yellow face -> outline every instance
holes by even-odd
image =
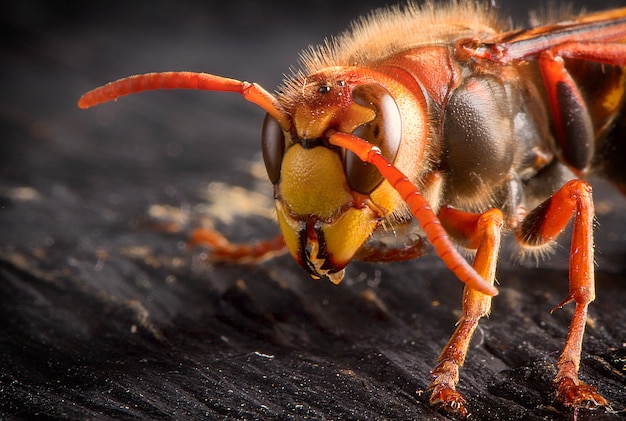
[[[286,151],[283,162],[283,168],[289,169],[282,172],[282,177],[278,187],[276,202],[278,220],[289,251],[297,262],[316,277],[327,276],[334,282],[339,282],[343,276],[343,269],[378,225],[378,215],[364,203],[358,203],[349,190],[338,153],[322,145],[307,150],[297,143]]]
[[[397,194],[372,165],[363,163],[350,153],[329,145],[325,140],[334,132],[355,133],[380,147],[392,161],[400,144],[400,112],[387,90],[379,85],[352,81],[349,74],[342,75],[310,77],[295,99],[286,105],[291,117],[291,126],[288,133],[267,119],[264,131],[264,156],[269,176],[275,187],[275,202],[279,224],[289,250],[294,259],[314,277],[327,277],[336,284],[342,279],[345,267],[380,224],[401,202]]]

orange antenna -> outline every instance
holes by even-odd
[[[123,78],[94,89],[82,95],[78,102],[78,106],[83,109],[116,99],[123,96],[144,91],[163,89],[188,89],[213,91],[234,92],[241,94],[245,99],[259,106],[274,118],[279,124],[283,130],[287,131],[291,128],[291,123],[287,113],[283,107],[273,95],[257,84],[218,76],[205,73],[189,72],[162,72],[160,73],[149,73]]]
[[[494,296],[498,294],[497,289],[482,278],[474,269],[460,254],[452,243],[437,216],[432,210],[420,191],[410,182],[406,176],[383,157],[379,148],[356,136],[348,133],[335,132],[330,135],[329,142],[333,145],[347,149],[354,153],[363,161],[375,165],[383,176],[400,194],[411,210],[418,223],[426,234],[428,239],[443,262],[460,280],[474,289],[487,295]]]

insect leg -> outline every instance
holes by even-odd
[[[422,256],[426,253],[425,242],[423,238],[418,238],[413,241],[407,241],[406,243],[390,246],[386,245],[382,246],[378,244],[372,246],[366,243],[361,247],[353,259],[357,260],[373,262],[397,262],[409,260]],[[396,229],[399,227],[393,227]]]
[[[205,228],[201,228],[193,231],[188,244],[192,246],[199,245],[203,245],[208,246],[211,250],[210,257],[214,260],[233,263],[257,263],[274,257],[287,251],[284,240],[281,234],[272,239],[259,241],[248,244],[238,244],[232,243],[218,232]]]
[[[432,379],[429,389],[431,391],[430,404],[439,405],[450,411],[466,416],[465,400],[456,389],[459,378],[459,370],[465,360],[471,339],[480,319],[489,314],[491,306],[491,296],[486,295],[466,285],[464,290],[462,315],[458,323],[457,328],[438,358],[438,364],[431,374]],[[439,214],[442,223],[449,232],[454,232],[456,236],[465,240],[468,247],[477,250],[473,264],[474,269],[488,282],[494,284],[497,259],[500,247],[501,231],[504,221],[503,213],[498,209],[492,209],[482,214],[475,214],[444,207]]]
[[[425,233],[428,239],[443,262],[461,281],[479,291],[492,296],[497,295],[497,289],[478,274],[459,253],[452,243],[437,217],[431,209],[429,204],[417,188],[406,176],[383,157],[379,148],[352,134],[338,132],[328,133],[328,142],[333,145],[348,149],[357,155],[362,160],[376,166],[383,176],[400,194],[411,210],[411,212]]]
[[[576,179],[568,182],[554,194],[527,215],[516,233],[519,242],[524,246],[535,247],[547,244],[557,237],[566,226],[572,217],[574,218],[570,255],[569,286],[569,294],[553,311],[574,300],[576,306],[564,348],[557,363],[558,371],[554,381],[557,388],[556,399],[565,405],[575,407],[594,407],[607,405],[606,399],[599,395],[594,388],[579,381],[578,376],[583,336],[587,315],[588,306],[595,298],[594,272],[593,227],[594,209],[590,185],[584,181]]]

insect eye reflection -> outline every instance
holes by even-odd
[[[394,99],[385,88],[377,84],[363,84],[355,88],[352,93],[353,98],[356,103],[375,110],[376,116],[373,120],[358,127],[353,133],[380,148],[383,156],[393,163],[396,158],[400,146],[402,130],[402,124],[400,111]],[[354,153],[346,151],[344,157],[344,167],[347,180],[351,189],[363,194],[369,194],[383,181],[383,177],[373,165],[362,161]]]
[[[285,138],[284,133],[277,121],[268,114],[267,114],[264,120],[262,132],[262,154],[268,176],[268,177],[273,184],[277,183],[280,177],[280,173],[285,149]]]

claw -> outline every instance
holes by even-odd
[[[467,417],[466,401],[464,397],[457,391],[448,387],[443,387],[441,388],[436,388],[433,392],[429,401],[430,404],[439,408],[443,408],[446,412],[458,414],[462,417]]]
[[[556,400],[568,407],[590,409],[596,409],[602,407],[608,406],[608,401],[597,392],[595,388],[587,384],[581,382],[577,384],[570,378],[564,378],[559,381],[556,396]]]

